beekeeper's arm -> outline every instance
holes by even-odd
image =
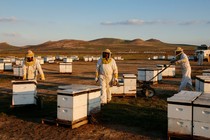
[[[96,69],[95,78],[96,84],[98,82],[99,78],[99,74],[101,62],[101,60],[99,59],[96,65]]]
[[[38,71],[41,77],[41,80],[45,80],[45,77],[41,66],[39,62],[38,61],[36,62]]]
[[[23,65],[23,80],[26,80],[26,65]]]
[[[114,59],[113,58],[113,63],[112,67],[113,69],[114,79],[117,83],[118,81],[118,68]]]
[[[186,55],[184,55],[182,59],[182,56],[181,59],[176,61],[175,64],[186,63],[188,59]]]

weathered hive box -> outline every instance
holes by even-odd
[[[83,91],[87,91],[87,102],[88,100],[87,104],[88,108],[87,112],[89,112],[86,114],[90,115],[92,113],[96,113],[100,111],[101,109],[101,104],[100,100],[101,92],[101,87],[99,86],[90,85],[86,85],[72,84],[73,85],[59,86],[58,85],[58,89],[61,90],[72,90]]]
[[[73,61],[72,58],[66,57],[68,58],[64,58],[63,61],[64,63],[68,63]]]
[[[136,75],[134,74],[123,74],[124,84],[124,93],[127,95],[131,95],[136,96]]]
[[[210,92],[210,76],[197,75],[196,78],[195,83],[195,87],[196,91],[209,92]]]
[[[168,134],[171,135],[183,135],[192,136],[193,128],[192,124],[193,118],[193,108],[192,104],[195,99],[202,94],[200,93],[202,92],[189,91],[185,91],[183,90],[169,98],[167,98],[168,106]]]
[[[202,75],[206,76],[210,76],[210,69],[206,69],[208,70],[203,70],[203,71]]]
[[[37,82],[34,80],[29,80],[25,81],[21,80],[19,81],[12,81],[12,106],[19,105],[25,105],[36,104],[36,101],[35,97],[37,93],[37,87],[36,89]]]
[[[162,73],[162,77],[174,77],[175,75],[175,65],[171,65],[170,67],[168,67],[169,65],[166,65],[168,68],[163,71]],[[157,65],[157,67],[163,70],[165,67],[164,65]]]
[[[0,71],[4,71],[4,63],[0,63]]]
[[[72,63],[60,63],[59,66],[59,72],[62,73],[72,73]]]
[[[156,76],[161,69],[159,68],[138,68],[138,80],[141,81],[147,81],[151,80],[154,76]],[[156,82],[157,82],[161,80],[162,80],[162,73],[161,73],[151,81]]]
[[[110,88],[111,92],[112,95],[115,96],[121,95],[124,94],[124,85],[123,81],[119,81],[119,85],[117,86],[113,86]]]
[[[199,139],[208,138],[209,140],[210,136],[210,94],[208,93],[209,94],[204,93],[196,99],[193,103],[193,135],[194,137],[198,137]]]
[[[58,90],[57,93],[57,118],[61,120],[72,121],[70,122],[76,121],[82,119],[86,119],[87,117],[87,95],[88,95],[86,90],[77,90],[67,89],[65,90]]]
[[[15,77],[23,77],[23,67],[19,65],[14,65],[13,68],[13,73]]]
[[[15,65],[23,65],[24,59],[15,59]]]
[[[44,58],[37,58],[37,62],[38,60],[40,64],[44,64]]]
[[[5,62],[4,65],[4,69],[5,71],[9,71],[13,70],[12,63],[10,62]]]

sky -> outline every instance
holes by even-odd
[[[210,0],[0,0],[0,42],[6,42],[12,45],[20,46],[41,44],[47,41],[56,41],[66,39],[72,39],[88,41],[101,38],[115,38],[128,40],[139,39],[147,40],[153,38],[167,43],[199,45],[203,44],[210,45]]]

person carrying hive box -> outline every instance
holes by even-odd
[[[111,93],[110,86],[116,84],[118,81],[118,69],[115,61],[111,56],[111,51],[108,49],[106,49],[106,50],[102,52],[102,56],[101,57],[98,61],[96,67],[96,75],[95,79],[96,83],[99,81],[100,81],[101,91],[101,103],[102,105],[106,104],[111,101]]]
[[[171,63],[179,64],[181,65],[182,77],[181,83],[179,88],[179,92],[180,91],[187,87],[191,90],[194,91],[194,89],[192,85],[191,72],[191,68],[189,60],[186,54],[184,53],[182,48],[181,47],[177,47],[175,51],[175,55],[176,55],[175,59],[173,59],[172,58]]]
[[[36,80],[38,75],[38,71],[41,77],[41,80],[45,80],[45,77],[41,66],[39,62],[40,61],[37,61],[34,57],[34,53],[30,50],[28,50],[27,55],[26,53],[25,60],[23,66],[23,80]]]

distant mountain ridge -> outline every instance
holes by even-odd
[[[88,41],[69,39],[67,39],[55,41],[48,41],[41,44],[35,45],[28,45],[20,47],[10,45],[4,42],[0,44],[0,51],[15,50],[25,50],[30,49],[36,51],[52,51],[57,52],[55,51],[70,50],[68,49],[73,50],[81,49],[89,51],[97,49],[99,51],[105,48],[109,48],[116,51],[123,51],[130,50],[130,49],[138,51],[143,48],[144,48],[145,51],[147,49],[154,50],[154,46],[156,49],[160,50],[166,47],[167,48],[171,48],[172,45],[173,49],[175,46],[179,46],[183,47],[188,46],[192,46],[194,45],[176,44],[178,45],[174,44],[165,43],[159,40],[155,39],[149,39],[144,41],[144,40],[138,38],[133,40],[128,40],[113,38],[101,38],[97,39]]]

